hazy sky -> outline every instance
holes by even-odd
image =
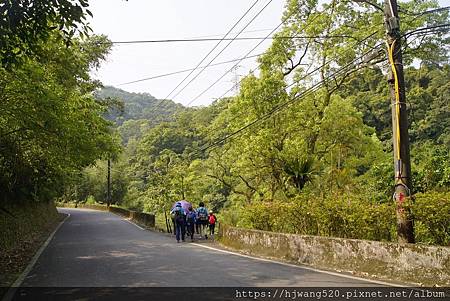
[[[213,35],[223,36],[256,0],[161,0],[157,1],[141,0],[92,0],[90,4],[90,9],[94,15],[91,25],[95,33],[105,34],[113,41],[167,39],[188,38]],[[185,42],[154,44],[130,44],[114,46],[109,58],[94,75],[106,85],[113,85],[130,92],[147,92],[158,98],[165,98],[188,73],[127,85],[119,86],[121,83],[195,67],[206,54],[216,45],[217,41],[206,42]],[[244,31],[257,31],[240,35],[264,37],[281,22],[284,0],[273,0],[266,8]],[[208,68],[180,94],[173,99],[177,102],[187,104],[234,65],[234,63]],[[210,90],[190,105],[203,105],[208,104],[232,87],[237,74],[243,75],[256,66],[255,58],[242,61],[237,72],[229,74]],[[252,40],[250,41],[234,41],[213,63],[241,58],[260,41]],[[260,0],[232,32],[239,32],[270,0]],[[228,42],[224,40],[202,65],[209,62]],[[265,41],[251,54],[259,54],[268,47],[271,41]]]
[[[215,35],[216,39],[223,36],[256,0],[92,0],[89,7],[95,17],[90,21],[95,33],[105,34],[113,41],[149,40],[162,39],[177,39],[201,37]],[[217,41],[188,42],[115,45],[108,59],[94,75],[106,85],[112,85],[130,92],[147,92],[158,98],[165,98],[189,72],[128,85],[119,85],[127,82],[195,67],[206,54],[216,45]],[[229,73],[218,83],[194,102],[195,98],[233,66],[236,62],[208,68],[181,93],[174,98],[176,93],[188,80],[168,98],[185,105],[191,102],[190,106],[207,105],[230,89],[238,76],[248,74],[249,70],[257,66],[256,58],[242,60],[237,71]],[[260,0],[232,32],[237,33],[268,3],[266,8],[244,31],[251,31],[239,36],[243,37],[264,37],[280,24],[285,0]],[[213,63],[241,58],[260,42],[252,39],[251,41],[234,41]],[[271,41],[264,41],[251,55],[262,53],[270,45]],[[228,42],[224,40],[202,65],[207,64]],[[439,0],[440,6],[449,6],[450,0]],[[231,95],[233,91],[226,95]]]

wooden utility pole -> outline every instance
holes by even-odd
[[[391,66],[391,70],[388,82],[390,88],[392,116],[395,181],[395,190],[393,198],[396,204],[397,227],[398,239],[400,243],[415,243],[412,214],[409,209],[405,206],[405,202],[411,198],[411,173],[408,129],[406,100],[401,47],[401,39],[399,23],[397,0],[385,0],[385,5],[384,9],[387,38],[388,58]]]
[[[111,203],[111,161],[112,160],[108,159],[107,164],[107,205],[108,209]]]

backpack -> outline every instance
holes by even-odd
[[[179,209],[174,211],[174,218],[176,221],[180,221],[184,219],[183,209],[180,207]]]
[[[207,212],[205,208],[202,207],[198,209],[198,219],[201,221],[207,221],[208,219]]]
[[[215,224],[216,220],[215,216],[214,215],[210,215],[209,218],[209,224]]]
[[[195,212],[188,212],[187,216],[187,220],[188,224],[194,224],[195,218]]]

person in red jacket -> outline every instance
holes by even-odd
[[[208,218],[209,226],[209,232],[211,236],[213,236],[215,231],[215,227],[217,220],[217,219],[213,212],[211,211],[209,214],[209,220]]]

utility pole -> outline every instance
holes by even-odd
[[[397,0],[385,0],[384,4],[385,24],[387,36],[388,57],[391,67],[388,81],[390,89],[393,132],[394,165],[395,175],[395,190],[393,198],[396,205],[397,226],[398,240],[401,243],[415,243],[414,235],[413,220],[410,210],[405,206],[405,202],[411,198],[411,172],[408,129],[406,100],[401,47],[401,37],[400,33]]]
[[[111,202],[111,161],[109,158],[107,161],[107,206],[109,209]]]
[[[232,68],[233,73],[233,77],[234,89],[236,96],[239,91],[239,77],[238,70],[241,66],[239,65],[237,65]]]

